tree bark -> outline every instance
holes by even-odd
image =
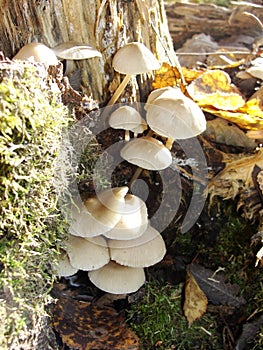
[[[88,0],[40,0],[36,1],[28,0],[0,0],[1,11],[0,15],[1,49],[6,56],[11,58],[21,47],[27,43],[35,41],[42,42],[51,48],[65,41],[76,41],[90,44],[98,49],[102,54],[102,59],[96,58],[76,62],[76,66],[82,68],[82,88],[85,93],[92,93],[93,98],[101,102],[107,101],[115,86],[120,82],[120,77],[111,67],[112,57],[117,50],[126,43],[134,41],[139,41],[143,43],[156,55],[159,60],[176,64],[176,59],[173,49],[173,44],[169,32],[163,0],[135,0],[131,1],[119,0],[98,0],[94,1]],[[149,90],[145,84],[148,79],[143,77],[144,89]]]

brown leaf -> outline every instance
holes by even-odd
[[[139,350],[139,340],[135,333],[127,327],[123,316],[117,313],[115,309],[108,307],[100,307],[88,302],[84,302],[67,298],[60,298],[55,305],[53,313],[53,324],[55,329],[60,335],[64,344],[68,345],[71,349],[82,350],[106,350],[110,349],[119,350]]]
[[[207,127],[205,131],[202,135],[208,137],[210,140],[220,144],[230,145],[232,146],[243,147],[249,149],[256,149],[257,144],[245,134],[245,132],[240,129],[235,125],[220,118],[216,118],[207,122]]]
[[[199,318],[206,312],[207,306],[208,301],[206,296],[197,283],[195,279],[192,274],[188,271],[185,286],[185,300],[183,309],[186,317],[190,326],[195,320]]]

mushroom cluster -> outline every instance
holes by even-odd
[[[58,276],[70,276],[80,270],[87,271],[89,278],[94,285],[107,292],[115,294],[124,294],[133,292],[139,289],[145,281],[144,268],[153,265],[162,260],[166,252],[165,244],[161,234],[150,225],[146,204],[138,197],[128,193],[128,186],[108,189],[100,192],[96,195],[78,204],[73,212],[73,216],[69,231],[69,237],[59,263]]]

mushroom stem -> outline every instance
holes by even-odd
[[[107,105],[107,106],[111,106],[112,105],[116,102],[123,91],[127,85],[130,80],[131,76],[132,75],[127,74],[124,78],[120,85],[118,87],[109,101]]]
[[[129,130],[125,130],[125,141],[129,141],[130,139],[130,134]]]
[[[133,184],[138,178],[143,170],[141,167],[138,167],[132,177],[128,185],[129,189],[131,189]],[[151,130],[149,130],[146,136],[149,137],[153,135],[153,131]]]
[[[174,140],[175,139],[169,138],[168,137],[165,145],[168,150],[171,150]]]

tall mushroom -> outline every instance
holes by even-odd
[[[142,74],[147,73],[154,70],[158,70],[161,66],[161,65],[156,58],[152,53],[144,44],[137,42],[132,42],[125,45],[117,51],[118,52],[114,55],[112,64],[114,69],[118,72],[125,75],[124,79],[116,90],[108,103],[109,106],[114,104],[117,100],[125,88],[129,81],[132,75]]]
[[[200,107],[192,100],[183,94],[179,88],[171,88],[162,91],[157,98],[150,100],[150,104],[146,103],[147,112],[146,115],[147,122],[151,129],[160,135],[168,138],[166,145],[170,150],[174,139],[187,139],[201,134],[206,128],[206,118]]]

